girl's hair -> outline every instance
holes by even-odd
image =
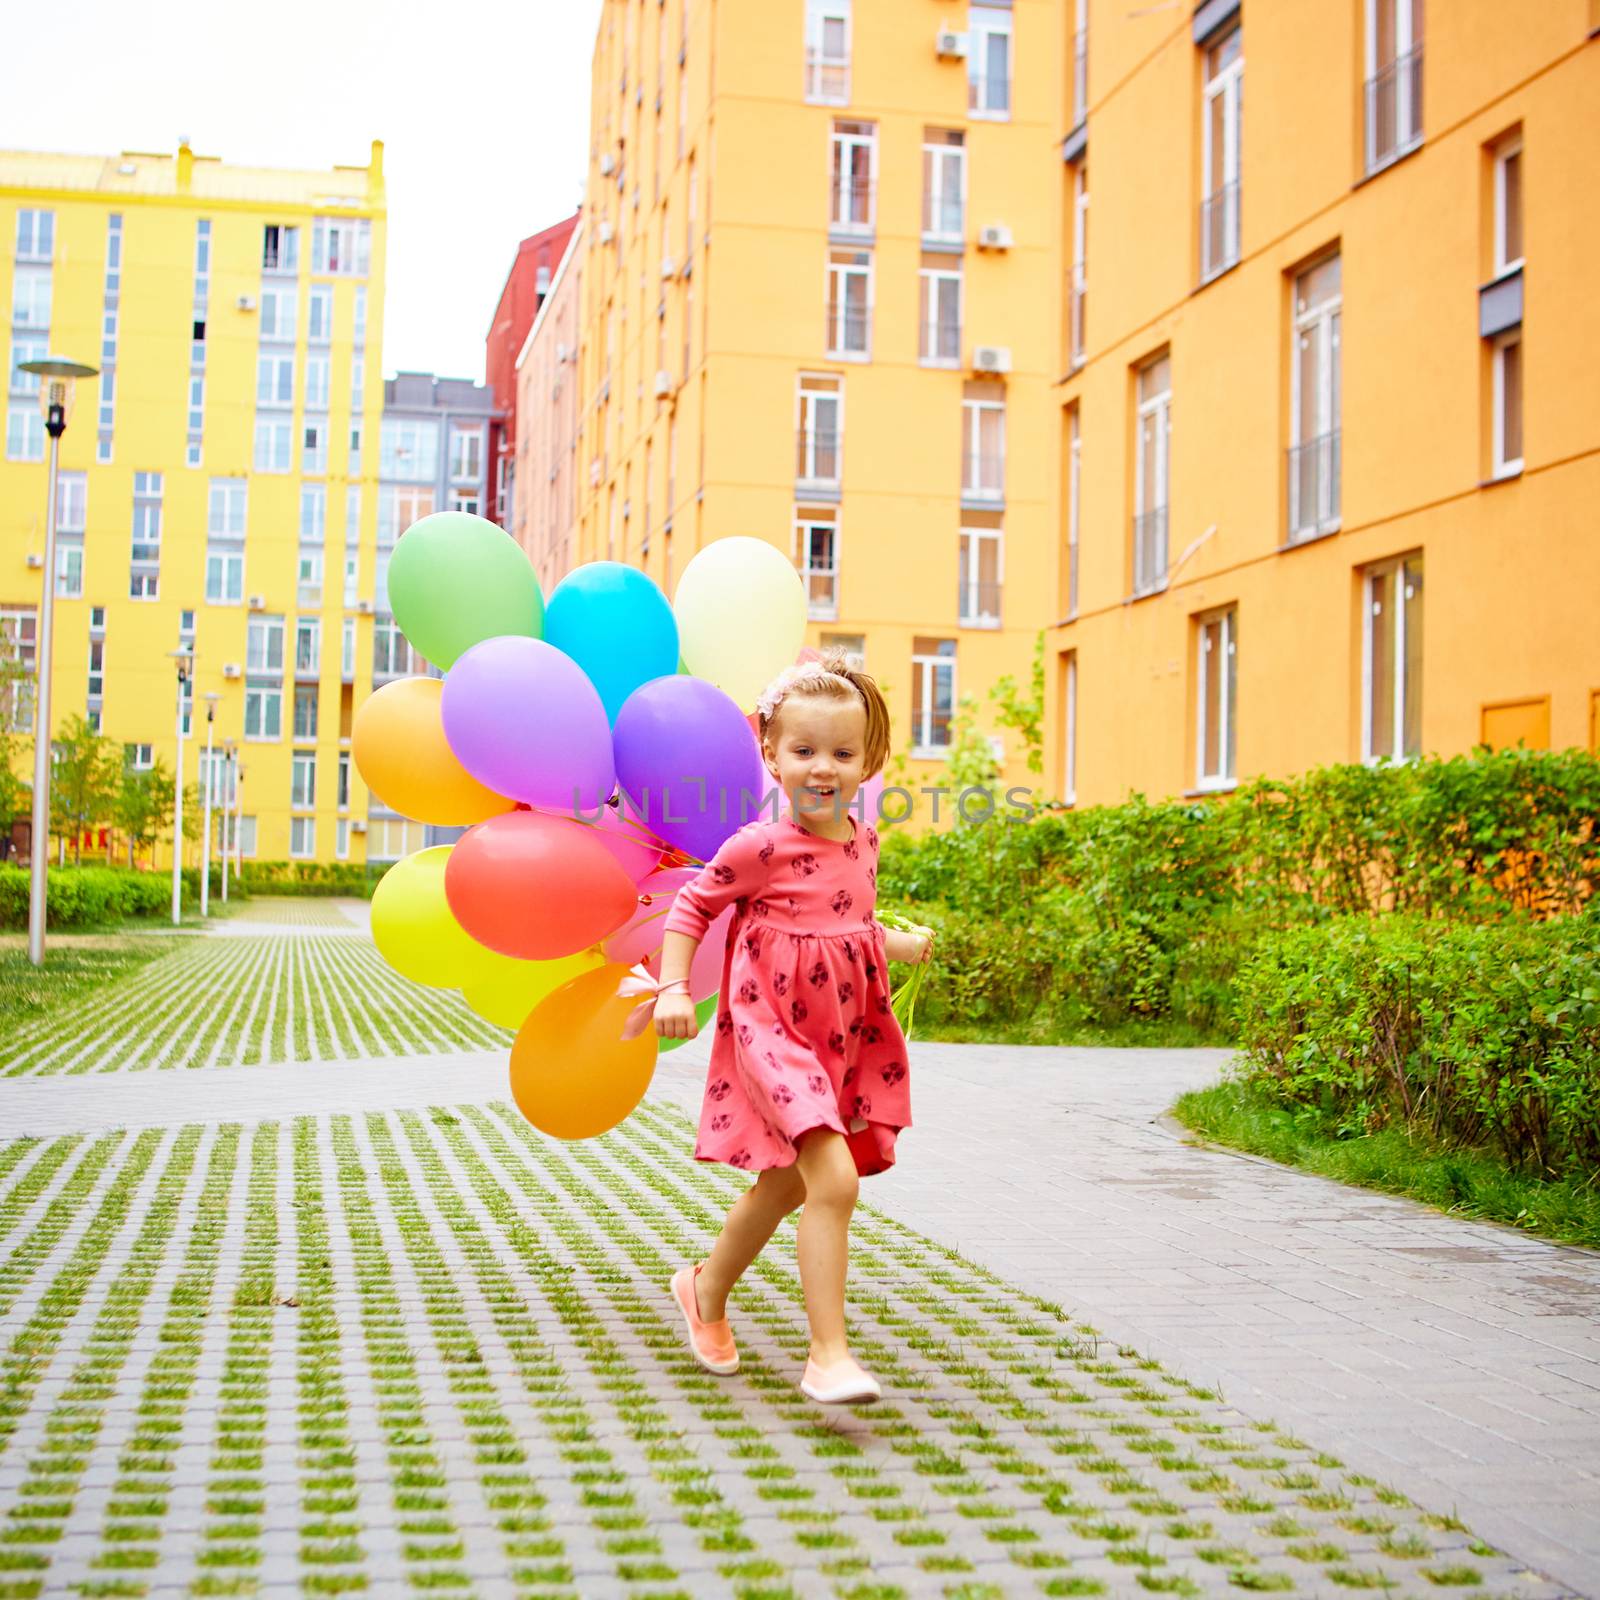
[[[763,747],[774,737],[781,705],[790,696],[802,696],[809,699],[846,699],[858,696],[867,713],[863,748],[864,774],[868,778],[881,771],[888,757],[890,740],[888,707],[874,679],[852,663],[845,651],[830,650],[819,660],[804,662],[783,670],[757,699],[760,739]]]

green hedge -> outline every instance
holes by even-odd
[[[171,876],[104,867],[51,867],[46,878],[46,926],[60,928],[96,926],[131,918],[168,916],[171,908]],[[28,921],[30,887],[28,870],[10,865],[0,865],[0,928],[26,928]],[[185,901],[199,892],[197,875],[190,872],[184,885]]]
[[[1271,1088],[1278,1099],[1351,1136],[1403,1125],[1465,1147],[1494,1146],[1509,1164],[1552,1176],[1600,1173],[1600,915],[1540,923],[1516,919],[1492,925],[1453,924],[1405,916],[1349,919],[1268,939],[1240,976],[1238,1014],[1246,1075]]]
[[[367,865],[345,862],[283,861],[246,861],[243,867],[243,881],[246,894],[309,896],[369,897],[387,869],[388,864]]]

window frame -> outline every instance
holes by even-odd
[[[924,239],[945,242],[964,242],[968,207],[968,180],[969,166],[965,144],[929,142],[925,137],[922,146],[924,172],[922,234]],[[955,200],[957,215],[954,230],[930,225],[939,221],[949,205],[943,158],[954,157],[958,171]]]
[[[1522,405],[1526,392],[1522,325],[1520,323],[1493,338],[1490,353],[1491,381],[1491,459],[1492,481],[1513,478],[1523,473],[1526,453],[1525,426]],[[1513,346],[1517,352],[1517,395],[1518,405],[1517,428],[1521,449],[1515,457],[1506,456],[1506,432],[1507,410],[1505,372],[1507,353]]]
[[[1493,230],[1494,278],[1499,279],[1522,269],[1526,260],[1525,211],[1523,204],[1522,160],[1524,145],[1521,128],[1499,140],[1493,151],[1493,196],[1494,226]],[[1518,163],[1517,202],[1517,228],[1522,248],[1514,259],[1506,255],[1507,224],[1509,220],[1507,205],[1507,166],[1513,159]]]
[[[844,426],[844,383],[838,376],[803,373],[798,375],[796,397],[797,480],[800,484],[837,491],[842,488],[842,449]],[[816,420],[818,407],[825,402],[833,403],[835,420],[832,432],[833,473],[825,474],[817,470],[819,456],[826,447],[819,447],[818,441],[825,431]],[[815,387],[822,383],[832,384],[832,388]]]
[[[912,654],[913,684],[912,706],[913,724],[911,759],[943,759],[951,747],[950,731],[958,706],[958,644],[955,640],[937,639],[937,643],[951,645],[949,654],[918,652],[914,638]],[[943,742],[924,741],[923,735],[933,733],[932,719],[936,713],[938,671],[947,667],[950,675],[948,697],[949,709]],[[917,708],[917,690],[921,688],[921,719],[919,723]]]
[[[1013,94],[1015,75],[1015,46],[1012,11],[998,7],[973,5],[970,10],[968,40],[968,115],[972,120],[1008,121],[1012,120]],[[1006,38],[1006,53],[1004,106],[998,109],[994,106],[987,57],[988,40],[996,37]]]
[[[961,350],[964,303],[964,274],[959,265],[952,268],[919,266],[919,365],[942,369],[959,369],[961,365]],[[954,348],[948,355],[937,353],[938,334],[947,326],[938,315],[941,288],[951,283],[955,286]]]
[[[865,260],[847,262],[830,260],[828,264],[827,337],[827,353],[830,358],[844,361],[869,362],[872,356],[872,330],[874,295],[875,262],[868,252]],[[850,315],[848,288],[849,280],[857,275],[865,280],[865,304],[861,313],[863,344],[860,349],[852,349],[838,341],[837,335],[842,332],[848,337]]]
[[[1007,463],[1007,422],[1005,401],[964,395],[962,402],[962,456],[961,497],[964,502],[998,506],[1004,504]],[[995,454],[997,465],[997,482],[985,482],[983,441],[984,437],[983,418],[987,413],[998,417],[998,445]]]
[[[807,0],[805,15],[804,60],[804,99],[807,104],[846,105],[850,102],[853,43],[852,0]],[[830,56],[826,54],[827,26],[831,21],[840,24],[843,34],[843,55]],[[838,93],[825,92],[830,71],[837,74]]]
[[[1135,467],[1134,490],[1135,505],[1134,596],[1141,597],[1165,590],[1170,569],[1171,443],[1171,421],[1173,382],[1170,348],[1155,355],[1138,365],[1135,395]],[[1140,525],[1143,517],[1166,512],[1159,576],[1143,571],[1144,556]],[[1153,476],[1160,499],[1153,503],[1146,503],[1147,420],[1156,424],[1156,469]],[[1147,375],[1164,362],[1167,367],[1165,387],[1147,397],[1144,392]]]
[[[835,118],[830,133],[830,229],[837,234],[872,234],[876,223],[876,192],[878,177],[878,124],[871,122]],[[855,216],[858,179],[854,172],[855,153],[866,151],[865,217]]]
[[[1242,45],[1242,22],[1237,21],[1205,48],[1202,93],[1202,243],[1201,282],[1207,282],[1237,264],[1240,258],[1240,184],[1242,160],[1242,78],[1245,62]],[[1210,259],[1207,209],[1221,199],[1223,207],[1223,242],[1218,259]],[[1222,147],[1219,182],[1213,128],[1213,105],[1219,98],[1222,102]],[[1213,71],[1213,63],[1231,41],[1239,41],[1236,55],[1225,65]]]
[[[833,511],[803,511],[797,508],[794,515],[795,559],[805,589],[808,620],[835,621],[839,614],[840,568],[840,519]],[[828,532],[831,563],[826,566],[813,565],[812,534],[824,528]],[[832,598],[813,598],[813,581],[825,582]]]
[[[1195,723],[1195,788],[1201,791],[1229,790],[1237,786],[1237,672],[1238,608],[1236,603],[1203,613],[1195,619],[1196,681]],[[1216,656],[1221,676],[1217,696],[1221,725],[1218,741],[1218,770],[1207,771],[1207,750],[1211,729],[1207,710],[1212,657]],[[1221,655],[1211,646],[1210,630],[1215,629]]]
[[[958,554],[958,625],[964,628],[983,629],[999,629],[1002,625],[1001,605],[1003,600],[1005,543],[1003,529],[962,524],[959,531]],[[992,612],[983,610],[981,600],[984,584],[981,577],[983,545],[987,542],[995,546],[995,605]],[[969,601],[975,598],[975,602],[969,610]]]
[[[1386,759],[1398,762],[1414,759],[1421,754],[1421,661],[1415,691],[1419,734],[1417,751],[1405,750],[1405,722],[1411,703],[1406,687],[1409,634],[1407,607],[1417,595],[1401,593],[1414,574],[1421,577],[1425,572],[1423,551],[1417,549],[1407,554],[1371,564],[1361,570],[1363,624],[1361,702],[1362,711],[1361,760],[1370,766]],[[1373,702],[1374,631],[1373,590],[1376,580],[1393,576],[1396,598],[1391,657],[1393,678],[1392,749],[1381,751],[1374,749]]]

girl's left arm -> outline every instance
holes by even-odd
[[[913,933],[885,927],[884,932],[885,952],[889,960],[915,965],[932,959],[933,935]]]

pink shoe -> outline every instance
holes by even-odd
[[[849,1356],[825,1367],[809,1359],[800,1385],[801,1393],[817,1403],[843,1405],[872,1403],[881,1399],[881,1389],[876,1379]]]
[[[726,1318],[713,1322],[702,1321],[698,1308],[695,1281],[703,1264],[682,1268],[671,1278],[671,1290],[685,1321],[690,1350],[702,1366],[712,1373],[721,1376],[732,1375],[739,1370],[740,1360],[730,1326]]]

